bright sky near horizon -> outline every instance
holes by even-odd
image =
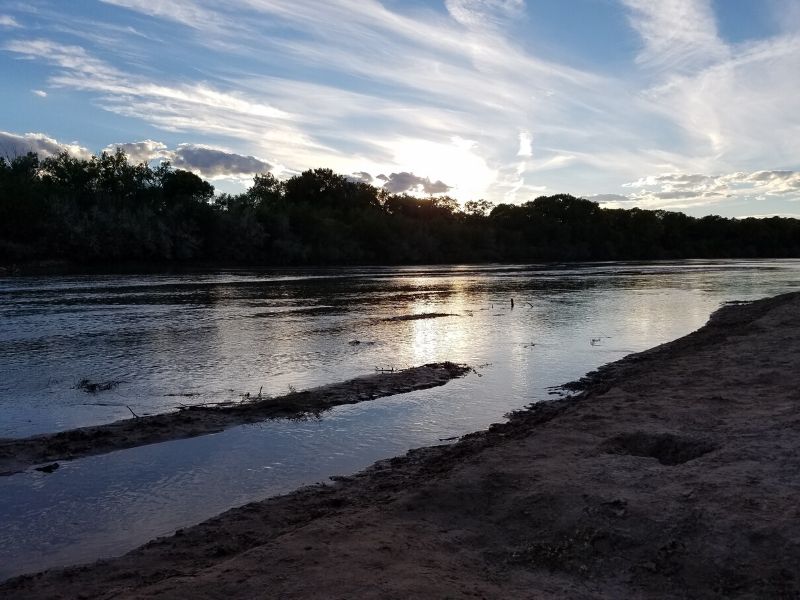
[[[545,194],[572,193],[615,207],[664,208],[694,214],[800,216],[800,0],[327,0],[0,0],[0,154],[13,155],[32,149],[46,155],[64,147],[83,156],[121,145],[134,160],[168,159],[211,180],[218,189],[237,192],[248,185],[254,173],[270,170],[280,177],[323,166],[397,192],[446,193],[458,198],[520,203]]]

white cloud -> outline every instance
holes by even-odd
[[[654,176],[650,176],[644,177],[636,181],[623,184],[623,187],[628,187],[637,188],[655,185],[662,183],[666,185],[683,186],[694,186],[702,184],[714,178],[708,175],[698,174],[671,173]]]
[[[518,124],[530,121],[530,94],[542,87],[541,99],[552,102],[553,111],[565,111],[579,94],[565,93],[556,103],[553,90],[603,81],[596,76],[534,58],[507,42],[499,31],[477,28],[465,34],[461,25],[427,12],[424,19],[393,12],[375,0],[333,0],[327,3],[274,0],[234,0],[225,9],[247,8],[253,13],[243,26],[216,12],[213,19],[193,18],[211,5],[203,0],[181,2],[181,10],[194,6],[196,13],[157,12],[152,3],[135,0],[111,0],[116,4],[163,19],[187,21],[203,32],[204,42],[215,40],[232,54],[246,54],[249,64],[279,56],[293,64],[308,65],[395,86],[404,91],[402,101],[372,90],[358,95],[335,86],[257,76],[250,72],[231,74],[231,84],[241,90],[251,88],[249,95],[284,111],[282,123],[259,122],[251,109],[230,114],[212,101],[198,105],[165,93],[164,87],[174,92],[175,84],[158,84],[122,74],[113,79],[88,77],[77,65],[58,63],[64,71],[53,76],[52,84],[99,93],[101,107],[170,131],[197,132],[251,142],[255,140],[277,160],[296,168],[324,165],[345,172],[365,169],[374,172],[418,171],[414,166],[391,160],[401,153],[389,147],[398,130],[436,145],[456,136],[479,140],[484,166],[480,173],[495,172],[515,157],[505,148],[495,150],[498,141],[518,134]],[[451,8],[472,14],[517,16],[524,6],[521,1],[456,2]],[[264,26],[278,22],[288,30],[294,27],[310,34],[301,38],[262,34]],[[482,176],[480,185],[459,185],[460,194],[484,195],[495,182]],[[364,118],[380,118],[377,128],[348,127],[347,123]],[[329,138],[358,150],[343,152],[330,146]],[[53,49],[39,48],[38,59],[53,61]],[[236,30],[235,41],[220,32]],[[543,119],[552,117],[550,111],[542,110]],[[14,47],[14,51],[30,52],[30,48]],[[365,46],[376,50],[365,54]]]
[[[92,56],[83,47],[61,44],[48,40],[17,40],[6,43],[4,48],[28,58],[40,59],[63,69],[60,73],[50,79],[53,84],[80,90],[94,91],[107,94],[109,99],[133,104],[136,99],[154,99],[166,104],[174,103],[183,108],[187,117],[191,116],[192,107],[213,109],[221,115],[231,113],[266,119],[287,119],[290,115],[267,104],[247,98],[237,93],[221,91],[203,83],[186,84],[174,86],[152,83],[140,77],[131,76]]]
[[[719,39],[711,0],[622,0],[631,11],[630,20],[632,25],[641,36],[644,46],[637,59],[645,67],[669,70],[695,69],[699,64],[707,64],[727,58],[729,54],[727,46]]]
[[[718,163],[759,160],[774,164],[800,149],[800,139],[790,135],[790,130],[799,130],[789,116],[800,107],[797,97],[792,90],[796,89],[797,67],[800,62],[800,40],[787,40],[777,44],[773,43],[743,51],[736,59],[715,65],[690,76],[675,76],[667,84],[652,88],[645,96],[655,111],[675,122],[686,134],[687,146],[707,155]]]
[[[635,207],[654,209],[679,209],[710,205],[718,205],[722,202],[733,202],[738,200],[759,201],[770,199],[779,199],[791,201],[800,201],[800,171],[780,170],[776,171],[737,172],[715,175],[692,173],[668,173],[655,176],[648,176],[622,186],[637,190],[627,195],[615,194],[602,194],[589,197],[608,207]]]
[[[577,157],[569,154],[555,154],[540,161],[536,161],[528,168],[532,171],[542,171],[563,168],[573,163]]]
[[[0,15],[0,28],[20,28],[22,27],[20,23],[16,21],[14,17],[7,15]]]
[[[210,179],[234,178],[243,179],[251,179],[255,174],[264,173],[271,170],[272,165],[253,156],[247,156],[203,145],[189,144],[180,144],[170,156],[174,167],[192,171]]]
[[[102,152],[113,153],[118,149],[123,150],[131,163],[149,162],[155,160],[169,160],[173,167],[191,171],[205,178],[214,180],[221,179],[249,180],[256,174],[272,170],[273,166],[269,163],[253,156],[239,154],[222,148],[184,143],[171,150],[162,142],[151,140],[111,144],[104,148]],[[43,133],[17,134],[0,130],[0,156],[9,159],[31,152],[37,153],[41,159],[66,151],[78,158],[88,159],[93,155],[88,149],[75,143],[63,143]]]
[[[783,213],[776,213],[754,214],[742,215],[738,217],[739,219],[750,218],[762,219],[778,217],[781,218],[785,218],[800,219],[800,212],[790,213],[792,212],[785,212]]]
[[[273,167],[269,163],[253,156],[239,154],[222,148],[188,143],[179,144],[174,150],[169,150],[165,143],[152,140],[145,140],[137,142],[119,143],[107,146],[103,151],[111,153],[119,149],[125,152],[131,162],[138,163],[161,159],[170,161],[173,167],[191,171],[207,179],[250,179],[256,174],[270,171]]]
[[[524,0],[445,0],[446,7],[451,16],[459,23],[469,28],[479,28],[503,25],[513,18],[521,16],[524,10],[525,4]]]
[[[780,165],[797,165],[800,154],[800,128],[794,116],[800,112],[800,96],[796,93],[800,60],[800,38],[796,25],[781,33],[753,42],[728,45],[720,38],[710,0],[678,0],[659,2],[624,0],[631,10],[631,22],[645,43],[637,60],[649,76],[650,85],[639,94],[644,107],[663,123],[671,125],[675,134],[667,138],[673,157],[659,169],[636,160],[640,172],[675,171],[681,173],[640,178],[624,186],[640,190],[626,197],[637,206],[678,207],[713,205],[721,207],[781,197],[787,200],[794,194],[800,195],[793,178],[755,169]],[[728,173],[720,176],[704,175],[710,172]]]
[[[291,148],[300,146],[321,147],[291,123],[290,114],[262,101],[238,92],[220,90],[206,83],[190,83],[174,85],[155,83],[141,77],[128,74],[91,55],[81,47],[61,44],[48,40],[15,40],[5,44],[5,48],[26,58],[42,60],[55,66],[60,70],[48,80],[52,86],[94,92],[100,95],[97,103],[104,108],[125,116],[136,117],[168,131],[187,131],[221,135],[280,148],[284,144]]]
[[[587,199],[598,203],[607,208],[618,208],[628,204],[633,204],[633,201],[627,196],[620,194],[596,194],[587,196]]]
[[[46,98],[48,94],[45,91],[41,90],[35,89],[30,91],[37,96],[42,98]]]
[[[191,0],[171,0],[167,1],[139,0],[100,0],[103,2],[147,14],[154,17],[167,19],[192,28],[201,29],[214,27],[221,20],[219,15],[214,11],[201,7],[198,3]]]
[[[533,155],[532,144],[532,138],[530,132],[526,130],[519,131],[519,148],[516,156],[525,157],[530,157]]]
[[[138,142],[116,143],[106,146],[102,151],[110,154],[114,153],[118,150],[122,150],[127,156],[129,161],[133,163],[149,162],[160,158],[164,159],[169,158],[171,154],[164,143],[148,139]]]
[[[108,86],[118,83],[122,78],[122,73],[105,62],[91,56],[84,48],[77,46],[60,44],[47,39],[33,39],[31,40],[11,40],[2,45],[4,49],[20,55],[29,59],[39,59],[63,69],[73,75],[85,78],[87,89],[92,89],[88,86],[99,87],[101,82]]]
[[[87,158],[91,156],[90,151],[76,143],[63,143],[42,133],[33,133],[17,134],[0,130],[0,156],[9,159],[27,154],[29,152],[36,152],[41,159],[66,151],[75,156],[82,158]]]
[[[536,12],[537,2],[527,9],[521,0],[447,0],[444,13],[419,3],[380,2],[376,0],[257,0],[149,2],[145,0],[104,0],[109,3],[168,23],[175,39],[162,40],[122,29],[102,31],[110,43],[84,36],[86,48],[44,40],[13,39],[0,44],[20,57],[51,65],[50,86],[87,92],[92,104],[172,133],[170,148],[178,141],[214,142],[246,155],[268,156],[274,170],[289,173],[320,165],[345,173],[423,173],[454,187],[448,193],[462,200],[484,197],[494,201],[525,201],[542,189],[573,192],[618,191],[622,181],[638,182],[646,173],[754,173],[760,169],[797,168],[800,154],[800,97],[797,93],[800,36],[790,23],[781,34],[746,44],[725,44],[718,30],[711,0],[623,0],[632,26],[643,42],[632,72],[614,76],[544,59],[531,49],[536,45],[514,37],[516,21]],[[644,203],[724,203],[726,192],[710,188],[688,197],[692,182],[675,180],[624,189]],[[159,56],[175,50],[169,65],[186,63],[178,78],[160,67]],[[201,48],[209,58],[199,77],[192,59]],[[70,18],[62,12],[59,28]],[[455,139],[472,141],[459,147]],[[40,36],[53,34],[42,26]]]

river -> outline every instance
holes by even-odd
[[[754,299],[800,288],[800,261],[684,261],[676,262],[278,270],[235,270],[142,275],[0,277],[0,437],[19,437],[65,429],[176,409],[180,404],[237,400],[246,393],[278,395],[375,371],[447,360],[474,365],[476,372],[441,387],[333,409],[317,419],[269,422],[234,428],[218,434],[148,446],[64,463],[52,475],[34,471],[0,478],[0,577],[120,554],[152,538],[198,522],[231,507],[355,471],[379,460],[488,426],[508,412],[552,397],[551,387],[573,380],[602,364],[679,337],[701,326],[722,302]],[[88,393],[78,384],[83,380],[115,383],[108,391]],[[391,316],[444,313],[452,316],[391,322]]]

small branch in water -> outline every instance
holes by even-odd
[[[126,405],[126,406],[133,416],[133,417],[137,419],[140,418],[130,407],[131,406]]]
[[[394,367],[389,368],[387,369],[376,367],[375,366],[375,371],[378,372],[384,373],[389,372],[394,372]]]

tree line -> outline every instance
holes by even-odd
[[[594,202],[564,194],[539,197],[520,205],[494,204],[481,200],[466,202],[463,208],[449,196],[421,198],[387,191],[324,169],[309,170],[281,182],[270,173],[255,176],[252,186],[241,194],[215,194],[213,186],[191,172],[172,168],[167,162],[155,167],[133,163],[120,151],[83,160],[65,153],[41,159],[34,153],[0,160],[0,263],[9,264],[55,258],[81,264],[106,264],[124,261],[153,263],[197,261],[259,265],[388,264],[413,263],[504,262],[701,258],[800,257],[800,220],[786,218],[732,219],[713,216],[698,218],[664,210],[604,209]]]

